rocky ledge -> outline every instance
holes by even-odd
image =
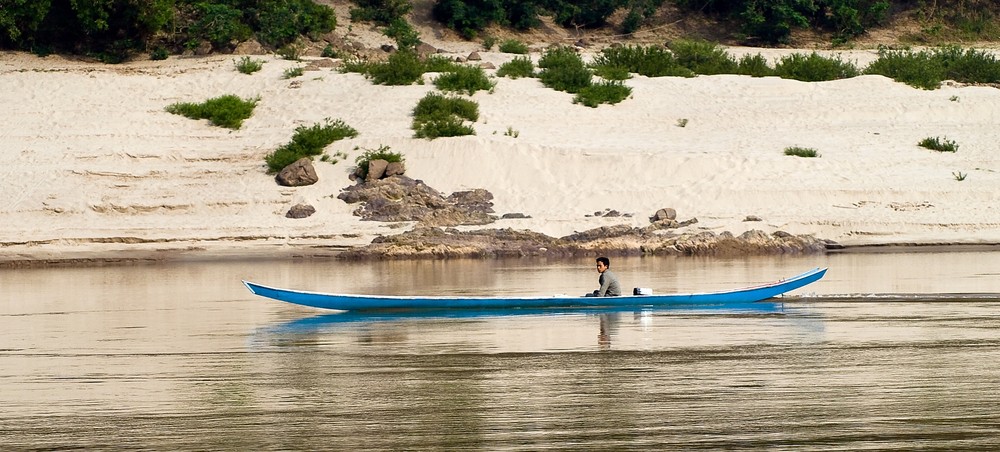
[[[558,238],[527,230],[491,229],[460,231],[453,228],[419,227],[401,234],[376,238],[371,244],[347,251],[339,256],[350,259],[476,258],[536,256],[562,257],[605,255],[612,256],[645,255],[726,256],[821,253],[837,244],[807,236],[797,236],[779,231],[769,234],[755,229],[737,236],[727,232],[717,234],[712,232],[680,233],[666,232],[654,225],[644,228],[621,225],[598,228]]]

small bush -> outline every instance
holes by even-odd
[[[384,32],[386,36],[394,39],[399,50],[407,50],[414,51],[421,41],[419,33],[403,18],[397,18],[391,22]]]
[[[806,158],[819,157],[818,151],[812,148],[794,147],[788,147],[784,149],[784,154],[789,156],[806,157]]]
[[[603,103],[616,104],[627,98],[632,92],[631,88],[626,86],[620,81],[605,81],[582,88],[574,98],[573,103],[581,103],[587,106],[594,108]]]
[[[760,53],[753,55],[745,55],[738,60],[735,74],[746,75],[754,77],[764,77],[774,75],[774,70],[768,65],[767,61]]]
[[[347,125],[341,120],[332,121],[328,119],[322,124],[317,123],[310,127],[302,126],[297,127],[291,141],[264,157],[268,167],[268,173],[276,173],[288,165],[304,157],[309,157],[322,154],[325,147],[338,140],[350,137],[356,137],[358,133],[355,129]]]
[[[169,56],[169,52],[166,48],[162,47],[157,47],[151,51],[150,55],[150,59],[155,61],[160,60],[166,60]]]
[[[603,50],[601,54],[594,58],[591,67],[605,79],[613,79],[606,74],[621,73],[622,69],[630,73],[634,73],[649,77],[673,76],[686,77],[694,77],[694,72],[680,64],[669,50],[659,46],[624,46],[622,47],[610,47]]]
[[[530,58],[526,56],[517,56],[513,60],[503,63],[496,72],[497,77],[508,77],[514,79],[522,77],[534,77],[534,65]]]
[[[302,76],[304,72],[304,68],[300,67],[294,68],[289,68],[284,71],[283,77],[286,79]]]
[[[292,44],[286,44],[277,50],[277,54],[281,57],[286,60],[295,61],[299,61],[301,58],[301,49],[298,45]]]
[[[967,173],[963,173],[961,171],[957,172],[952,172],[952,174],[956,181],[963,181],[967,178]]]
[[[476,121],[478,117],[478,104],[470,100],[454,97],[448,97],[432,92],[420,100],[412,112],[414,118],[412,127],[415,132],[415,137],[432,139],[442,137],[474,135],[476,131],[470,126],[463,121]]]
[[[716,44],[700,40],[676,40],[669,43],[668,46],[677,62],[697,74],[711,75],[736,73],[737,63],[725,50]]]
[[[414,51],[398,51],[389,56],[386,62],[372,64],[368,69],[367,75],[371,79],[373,83],[381,85],[410,85],[421,79],[426,67]]]
[[[424,60],[424,72],[449,72],[454,71],[463,66],[463,65],[457,63],[445,56],[439,55],[431,55]]]
[[[807,56],[800,54],[793,54],[782,57],[775,67],[774,73],[782,78],[791,79],[808,82],[826,81],[849,78],[858,76],[860,72],[854,64],[843,61],[838,57],[825,57],[814,52]]]
[[[931,53],[926,51],[914,52],[906,50],[894,50],[881,47],[878,52],[879,57],[863,71],[867,74],[881,75],[911,86],[924,89],[937,89],[943,79],[944,68],[940,61],[933,58]]]
[[[370,162],[374,160],[384,160],[390,163],[401,163],[405,161],[404,156],[400,153],[391,151],[389,146],[383,145],[376,149],[367,149],[360,155],[355,160],[357,166],[359,170],[357,173],[360,179],[367,178]]]
[[[958,151],[958,146],[955,141],[949,140],[947,138],[933,137],[929,137],[920,141],[918,145],[925,148],[942,152],[949,152],[953,153]]]
[[[238,60],[235,60],[235,66],[238,71],[244,74],[248,74],[248,75],[261,70],[264,63],[264,60],[254,59],[248,56],[244,56]]]
[[[523,55],[529,53],[529,49],[527,45],[520,41],[512,39],[508,39],[500,43],[498,48],[500,52],[514,54],[519,54]]]
[[[239,129],[243,121],[251,116],[259,98],[245,100],[233,95],[226,95],[210,99],[200,104],[188,103],[176,103],[166,107],[166,111],[173,114],[178,114],[193,119],[208,119],[213,125],[234,129]]]
[[[487,35],[483,37],[483,47],[486,51],[490,51],[497,43],[497,37]]]
[[[539,60],[539,67],[544,69],[539,75],[541,82],[549,88],[574,94],[586,87],[591,85],[592,73],[584,64],[580,56],[570,48],[558,47],[546,51]]]
[[[460,65],[451,72],[447,72],[439,76],[434,82],[435,86],[442,91],[450,91],[464,93],[471,95],[480,90],[491,91],[497,82],[490,81],[482,68],[469,66]]]
[[[328,44],[321,52],[321,56],[325,58],[339,58],[338,52],[337,52],[332,45]]]
[[[359,22],[374,22],[384,26],[388,26],[395,21],[401,19],[412,10],[412,3],[408,0],[355,0],[356,7],[349,10],[352,21]]]

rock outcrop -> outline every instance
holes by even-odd
[[[385,178],[370,180],[345,188],[337,197],[350,204],[362,203],[353,213],[364,220],[397,222],[402,221],[416,221],[425,226],[485,225],[494,222],[496,218],[493,214],[492,194],[482,189],[454,193],[447,197],[420,181],[401,175],[396,175]]]
[[[645,228],[636,228],[626,225],[601,227],[560,238],[554,238],[537,232],[508,229],[487,229],[471,231],[422,227],[401,234],[377,238],[370,244],[344,253],[342,257],[360,259],[465,258],[524,256],[564,257],[604,255],[614,256],[637,255],[731,256],[823,253],[828,248],[835,248],[836,244],[817,239],[810,235],[797,236],[785,233],[768,234],[757,230],[747,232],[737,237],[728,232],[717,234],[710,232],[675,234],[664,234],[652,232]]]

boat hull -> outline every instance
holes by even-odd
[[[520,297],[494,297],[485,296],[463,297],[393,296],[334,294],[275,288],[243,280],[244,285],[253,293],[260,296],[303,306],[343,311],[405,309],[493,309],[571,307],[631,307],[681,305],[750,303],[769,299],[810,284],[822,278],[826,274],[827,268],[816,268],[799,275],[767,284],[724,291],[680,294],[648,295],[634,295],[615,297],[554,296]]]

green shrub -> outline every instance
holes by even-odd
[[[622,46],[603,49],[601,54],[595,57],[591,65],[602,77],[610,79],[604,75],[611,71],[624,69],[628,72],[650,77],[672,76],[687,77],[694,77],[694,72],[680,64],[675,58],[672,53],[662,46]]]
[[[396,152],[392,152],[389,146],[383,145],[376,149],[367,149],[355,159],[356,164],[360,171],[357,172],[360,179],[365,179],[368,174],[370,162],[374,160],[384,160],[390,163],[404,163],[405,157],[400,153]]]
[[[155,61],[158,60],[166,60],[169,56],[169,52],[166,48],[162,47],[155,47],[150,53],[150,59]]]
[[[286,79],[302,76],[304,72],[304,68],[300,67],[294,68],[289,68],[284,71],[283,77]]]
[[[465,125],[464,121],[476,121],[478,117],[478,104],[470,100],[456,97],[448,97],[432,92],[420,100],[412,112],[414,118],[412,127],[415,132],[415,137],[432,139],[440,137],[471,135],[476,134],[470,125]]]
[[[958,151],[958,146],[955,141],[949,140],[946,138],[943,139],[939,137],[929,137],[920,141],[918,145],[925,148],[942,152],[949,152],[953,153]]]
[[[301,47],[293,43],[285,45],[278,49],[276,53],[281,57],[286,60],[295,61],[299,61],[301,56]]]
[[[701,40],[686,40],[682,39],[669,42],[668,46],[677,62],[697,74],[710,75],[735,73],[737,69],[737,63],[725,50],[716,44]]]
[[[255,8],[248,8],[245,12],[246,16],[250,17],[251,26],[257,29],[258,40],[262,43],[277,48],[294,41],[301,35],[305,35],[316,41],[320,35],[333,30],[336,25],[336,17],[333,9],[326,5],[319,4],[312,0],[258,0]]]
[[[591,85],[592,73],[584,64],[580,56],[572,49],[565,47],[555,47],[545,52],[539,60],[538,66],[544,70],[538,75],[542,83],[549,88],[574,94],[578,92],[583,88]]]
[[[881,75],[917,88],[930,89],[937,89],[943,79],[944,69],[941,61],[933,58],[931,53],[927,51],[914,52],[907,50],[894,50],[882,47],[878,50],[878,58],[863,71],[867,74]]]
[[[471,1],[459,0],[437,0],[432,9],[432,13],[435,19],[446,27],[456,31],[466,39],[472,40],[481,31],[493,23],[505,22],[505,10],[500,2]]]
[[[235,66],[238,71],[244,74],[248,74],[248,75],[261,70],[264,63],[264,60],[254,59],[248,56],[244,56],[238,60],[235,60]]]
[[[787,147],[784,151],[784,155],[810,158],[819,156],[818,152],[814,148],[792,147]]]
[[[500,43],[499,47],[499,51],[504,53],[519,54],[523,55],[529,53],[529,49],[526,44],[518,40],[512,39],[508,39]]]
[[[782,57],[776,65],[774,71],[775,75],[783,78],[809,82],[827,81],[855,77],[861,73],[853,63],[843,61],[838,57],[825,57],[814,52],[807,56],[797,53]]]
[[[375,63],[370,66],[366,74],[374,84],[399,86],[400,85],[410,85],[421,79],[425,69],[425,65],[419,58],[415,52],[403,50],[394,53],[388,57],[387,61],[380,63]]]
[[[620,81],[605,81],[582,88],[574,98],[573,103],[581,103],[587,106],[595,108],[601,103],[616,104],[627,98],[632,92],[631,88],[626,86]]]
[[[338,53],[331,44],[327,44],[329,45],[325,46],[320,55],[325,58],[337,58],[339,57]]]
[[[948,46],[933,50],[933,59],[939,61],[944,70],[943,78],[964,83],[1000,83],[1000,61],[990,52],[983,50],[968,49],[964,50],[956,46]]]
[[[243,13],[239,8],[221,3],[201,2],[194,5],[196,18],[188,30],[188,43],[195,45],[198,41],[206,40],[212,44],[213,48],[219,49],[227,47],[232,41],[243,41],[253,36],[253,30],[243,21]]]
[[[457,63],[445,56],[441,55],[432,55],[425,59],[423,63],[425,72],[449,72],[454,71],[463,66],[463,65]]]
[[[355,129],[347,125],[341,120],[332,121],[327,118],[323,124],[317,123],[310,127],[302,126],[297,127],[290,142],[280,147],[265,157],[268,168],[268,173],[276,173],[288,165],[304,157],[309,157],[322,154],[325,147],[333,142],[350,137],[355,137],[359,134]]]
[[[492,90],[497,82],[490,81],[482,68],[461,65],[452,71],[444,73],[435,79],[434,84],[439,90],[466,93],[470,95],[474,94],[477,90]]]
[[[753,55],[745,55],[739,59],[736,70],[736,74],[743,75],[748,75],[754,77],[762,77],[774,75],[774,70],[768,65],[767,61],[760,53]]]
[[[623,81],[631,78],[631,74],[626,68],[617,66],[601,66],[593,68],[594,74],[605,80],[614,80]]]
[[[352,21],[357,22],[374,22],[384,26],[388,26],[397,20],[402,19],[412,10],[412,3],[408,0],[353,0],[357,7],[350,9],[350,16]]]
[[[233,95],[226,95],[210,99],[200,104],[190,103],[176,103],[166,107],[166,111],[173,114],[178,114],[193,119],[208,119],[213,125],[234,129],[239,129],[243,121],[251,116],[259,98],[245,100]]]
[[[508,77],[514,79],[522,77],[534,77],[534,65],[530,58],[526,56],[518,56],[509,61],[502,64],[495,74],[499,77]]]
[[[482,44],[484,49],[489,52],[497,43],[497,38],[493,36],[484,36]]]
[[[399,50],[408,50],[413,51],[421,43],[419,33],[403,18],[397,18],[391,22],[384,32],[386,36],[394,39]]]

